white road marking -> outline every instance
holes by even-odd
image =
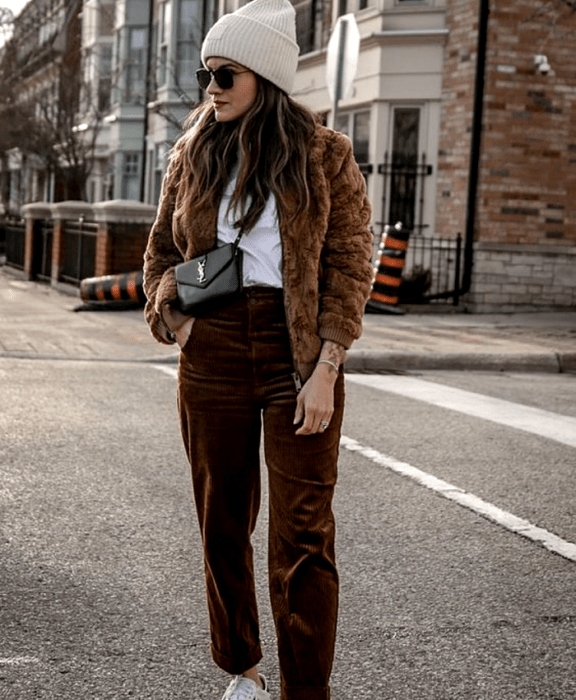
[[[172,366],[164,365],[154,365],[155,368],[166,373],[167,374],[177,379],[178,374],[177,373],[177,369]]]
[[[347,381],[414,399],[534,434],[553,440],[572,447],[576,447],[576,418],[565,416],[544,410],[451,387],[409,376],[353,374],[346,374]]]
[[[11,665],[15,666],[40,663],[40,659],[30,656],[15,656],[13,657],[0,657],[0,666],[5,665]]]
[[[448,499],[498,524],[510,531],[543,545],[546,549],[576,563],[576,544],[564,540],[552,533],[493,505],[447,482],[437,478],[412,466],[385,455],[371,448],[362,446],[355,440],[342,436],[341,445],[347,450],[358,453],[375,463],[412,480]]]
[[[360,384],[399,394],[521,429],[576,446],[576,436],[567,430],[572,425],[572,432],[576,427],[576,420],[548,412],[452,388],[413,378],[384,375],[363,375],[349,374],[346,379]],[[576,563],[576,544],[566,541],[554,534],[473,495],[460,488],[408,464],[385,455],[372,448],[363,446],[353,439],[341,436],[341,446],[352,452],[357,452],[369,460],[419,484],[495,523],[514,533],[540,544],[548,550]],[[162,365],[155,366],[176,379],[178,373],[175,368]],[[516,420],[506,412],[511,409],[520,413],[522,420]],[[546,428],[532,422],[538,418],[546,418]],[[551,421],[560,419],[561,428],[557,431]]]

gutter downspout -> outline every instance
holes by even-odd
[[[149,0],[148,9],[148,44],[146,58],[145,88],[144,105],[142,150],[140,180],[140,202],[145,203],[146,185],[146,180],[148,164],[147,159],[148,152],[147,143],[149,128],[149,106],[151,95],[153,38],[154,24],[154,0]]]
[[[489,0],[480,0],[479,11],[478,34],[477,57],[474,106],[470,158],[466,226],[464,248],[464,266],[461,295],[470,291],[472,279],[474,234],[481,148],[483,109],[488,22],[489,14]]]

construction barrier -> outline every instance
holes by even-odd
[[[402,274],[404,267],[410,232],[400,222],[393,226],[386,225],[379,248],[379,262],[376,270],[371,293],[365,309],[367,313],[390,313],[401,314],[405,312],[397,307],[399,299],[399,291],[402,280]]]
[[[143,290],[143,271],[132,272],[91,278],[87,278],[81,281],[80,288],[80,295],[82,300],[86,302],[130,302],[140,305],[144,305],[146,300]]]

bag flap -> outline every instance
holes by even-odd
[[[175,275],[177,283],[201,288],[207,287],[214,279],[220,273],[233,262],[236,250],[234,244],[228,244],[212,250],[203,255],[196,257],[189,261],[177,265],[175,269]]]

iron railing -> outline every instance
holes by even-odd
[[[383,216],[393,224],[400,220],[407,229],[421,233],[427,226],[424,222],[424,194],[425,178],[433,174],[433,166],[426,161],[426,154],[422,153],[420,161],[409,159],[405,161],[396,159],[391,159],[386,151],[384,158],[384,162],[378,165],[378,173],[384,176],[383,188],[382,207]],[[381,222],[382,233],[387,222]]]
[[[6,264],[12,267],[22,270],[24,269],[25,253],[25,222],[8,221],[4,223],[5,237],[5,250]]]
[[[52,267],[53,233],[53,225],[51,221],[45,220],[36,220],[34,226],[34,230],[33,235],[34,239],[33,248],[32,273],[34,277],[42,281],[50,281],[51,277]]]
[[[78,285],[82,279],[93,277],[95,273],[96,255],[97,224],[81,219],[77,221],[66,221],[63,236],[63,261],[60,279],[65,282]]]
[[[447,238],[429,237],[414,235],[410,237],[400,294],[400,303],[420,304],[433,302],[458,304],[461,292],[461,278],[463,250],[462,243],[462,238],[459,233],[456,238]]]

